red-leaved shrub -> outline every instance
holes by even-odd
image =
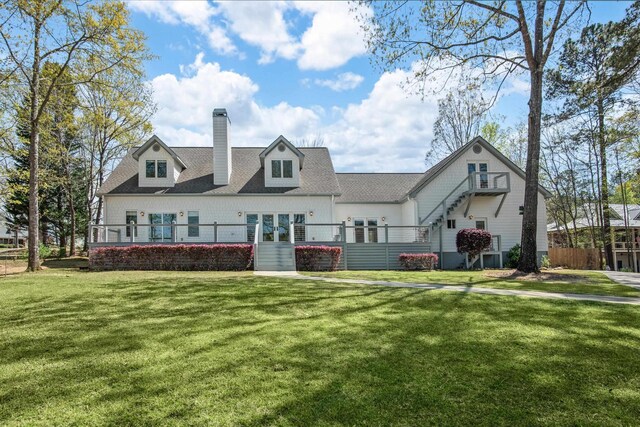
[[[122,246],[110,246],[91,249],[89,253],[89,267],[93,270],[140,270],[223,271],[236,271],[247,270],[251,266],[253,259],[253,245],[247,244],[216,244],[212,245],[198,244],[189,244],[187,245],[144,245]]]
[[[340,260],[342,248],[338,247],[324,246],[295,246],[296,266],[297,270],[304,271],[333,271],[337,270]]]
[[[398,258],[400,264],[404,270],[433,270],[438,261],[438,256],[433,253],[401,253]]]
[[[466,229],[461,229],[457,234],[456,239],[457,251],[462,254],[467,253],[473,258],[491,246],[492,237],[491,233],[485,230],[473,228],[468,228]]]

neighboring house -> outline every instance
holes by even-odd
[[[28,236],[26,228],[24,229],[15,229],[10,223],[5,215],[5,214],[0,213],[0,244],[7,245],[16,246],[16,239],[18,246],[26,246],[26,242]]]
[[[635,272],[640,272],[640,205],[634,204],[609,204],[610,211],[614,262],[615,270],[629,269]],[[573,236],[580,235],[581,241],[592,242],[592,235],[599,236],[601,231],[598,225],[598,218],[602,216],[595,204],[586,204],[579,210],[583,214],[573,222],[567,225],[552,223],[547,225],[548,237],[550,247],[568,247],[568,232]]]
[[[487,229],[495,236],[492,248],[477,262],[498,267],[507,251],[521,240],[521,219],[520,210],[524,196],[524,172],[479,136],[424,173],[335,173],[329,151],[325,148],[296,148],[281,135],[265,148],[232,147],[228,136],[230,124],[225,109],[215,109],[213,115],[213,147],[169,147],[155,135],[141,146],[131,150],[108,178],[98,193],[104,198],[104,223],[95,227],[93,245],[143,243],[251,242],[257,244],[257,268],[284,267],[265,263],[271,257],[289,257],[292,252],[288,247],[294,244],[326,244],[344,246],[342,268],[397,268],[397,253],[433,251],[440,254],[442,268],[458,268],[464,264],[464,257],[456,252],[455,234],[462,228],[474,227]],[[540,188],[538,211],[538,248],[540,257],[547,249],[545,190]],[[124,226],[133,222],[139,225],[135,229]]]

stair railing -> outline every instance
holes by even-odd
[[[259,223],[256,223],[255,226],[254,243],[253,241],[254,249],[254,270],[255,270],[258,263],[258,252],[259,232]]]
[[[290,228],[289,232],[290,236],[290,242],[292,245],[295,243],[294,228],[294,223],[292,220],[290,223]]]
[[[446,201],[455,193],[465,184],[467,184],[466,191],[470,190],[472,185],[472,175],[470,175],[465,178],[439,203],[438,203],[430,213],[422,219],[420,220],[418,225],[421,225],[428,219],[437,211],[440,206],[442,206],[443,217],[446,211],[447,207]]]

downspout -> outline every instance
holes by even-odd
[[[439,251],[440,267],[442,271],[443,269],[443,242],[443,228],[442,223],[439,227]]]

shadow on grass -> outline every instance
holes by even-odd
[[[638,353],[640,337],[637,327],[640,316],[635,308],[568,302],[555,302],[406,289],[374,288],[239,275],[235,276],[148,273],[134,276],[122,273],[117,280],[88,284],[84,293],[22,297],[0,311],[0,362],[4,368],[0,374],[0,422],[103,424],[330,425],[519,424],[634,424],[640,409]],[[78,274],[77,280],[117,277]]]

